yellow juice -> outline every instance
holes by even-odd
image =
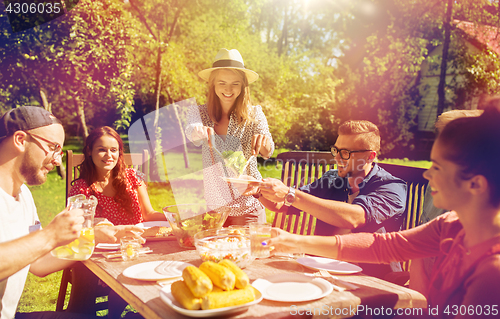
[[[87,260],[92,255],[94,248],[94,229],[90,227],[91,228],[84,228],[81,230],[80,237],[67,245],[58,247],[51,251],[51,254],[56,257],[61,259],[72,260]]]

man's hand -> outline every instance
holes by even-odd
[[[253,184],[251,183],[249,184],[245,184],[233,183],[233,186],[237,189],[239,193],[245,196],[249,196],[254,195],[259,193],[259,187],[257,183]],[[241,175],[237,178],[250,181],[255,181],[259,182],[257,179],[252,176],[248,175]]]
[[[84,223],[83,210],[77,209],[68,210],[66,207],[62,212],[55,216],[54,219],[42,230],[47,232],[47,234],[52,234],[48,236],[53,242],[54,248],[60,246],[65,245],[71,242],[79,237],[83,222]]]
[[[120,237],[129,236],[140,238],[145,242],[145,240],[140,236],[144,230],[138,226],[130,225],[121,225],[117,226],[103,225],[99,225],[94,227],[94,231],[95,239],[96,243],[114,243],[119,242]]]
[[[278,228],[272,228],[271,233],[271,238],[267,243],[271,248],[271,254],[275,255],[276,254],[302,253],[301,247],[301,243],[304,237],[304,236],[292,234]]]
[[[270,201],[276,203],[282,203],[289,190],[289,187],[282,183],[280,180],[272,178],[266,178],[262,180],[264,183],[259,184],[260,188],[260,191],[264,198]],[[254,186],[256,185],[251,185]]]

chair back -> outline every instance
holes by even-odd
[[[79,170],[78,166],[83,162],[84,158],[84,154],[75,154],[69,149],[66,153],[67,157],[66,176],[66,197],[67,199],[70,190],[72,181],[79,176]],[[149,155],[147,150],[143,150],[143,154],[137,153],[128,153],[124,154],[124,160],[126,165],[134,168],[140,171],[146,175],[146,179],[148,178],[149,168]]]
[[[423,209],[423,203],[425,191],[428,181],[422,176],[426,169],[392,164],[379,163],[380,166],[394,176],[403,179],[407,184],[407,196],[405,214],[405,218],[403,226],[403,230],[412,228],[418,225],[419,219]]]
[[[284,184],[288,186],[294,186],[297,188],[312,183],[326,172],[334,167],[335,161],[330,152],[306,152],[300,151],[298,152],[285,152],[277,155],[277,161],[282,163],[282,168],[281,179]],[[314,229],[316,218],[302,211],[299,216],[292,214],[276,212],[273,222],[273,227],[278,227],[292,233],[306,235],[314,234]]]
[[[423,211],[423,203],[425,191],[428,181],[422,176],[426,169],[392,164],[379,163],[380,166],[394,176],[403,179],[407,184],[407,196],[405,212],[405,218],[403,224],[403,231],[414,227],[418,225],[420,216]],[[402,263],[403,269],[405,271],[409,271],[411,264],[411,259]]]
[[[72,181],[79,176],[79,171],[78,166],[84,161],[84,154],[75,154],[70,149],[66,153],[67,157],[66,174],[66,199],[68,196]],[[126,165],[141,171],[146,175],[146,179],[148,179],[148,168],[149,158],[148,151],[144,150],[142,154],[138,153],[132,153],[124,154],[124,160]],[[56,306],[56,311],[63,311],[68,287],[68,283],[72,283],[72,272],[75,270],[69,267],[64,269],[61,280]],[[96,298],[95,310],[100,311],[108,309],[108,305],[106,301],[102,301],[104,298]],[[70,298],[74,298],[71,293]],[[101,297],[100,293],[98,296]],[[66,207],[66,200],[65,204]]]

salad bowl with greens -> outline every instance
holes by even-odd
[[[172,205],[163,208],[163,211],[172,228],[174,234],[180,246],[184,248],[194,249],[194,235],[201,231],[212,229],[220,229],[223,225],[231,212],[232,206],[223,206],[213,209],[208,208],[205,204],[182,204],[178,205]]]
[[[226,166],[227,167],[235,174],[235,178],[243,174],[247,161],[242,151],[225,151],[221,153]]]

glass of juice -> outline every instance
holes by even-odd
[[[267,242],[271,236],[271,228],[272,228],[271,224],[267,223],[262,224],[258,223],[250,223],[249,227],[250,229],[251,253],[252,257],[259,258],[266,258],[270,256],[270,248]]]
[[[57,258],[69,260],[87,260],[93,253],[95,244],[94,235],[94,216],[97,203],[97,198],[92,195],[88,199],[83,195],[76,195],[68,198],[68,205],[70,210],[79,208],[85,211],[83,215],[84,219],[79,237],[72,242],[66,245],[58,247],[51,251],[51,254]]]
[[[132,260],[138,258],[140,249],[142,248],[141,242],[139,238],[129,236],[125,236],[120,239],[122,260],[127,261]]]

